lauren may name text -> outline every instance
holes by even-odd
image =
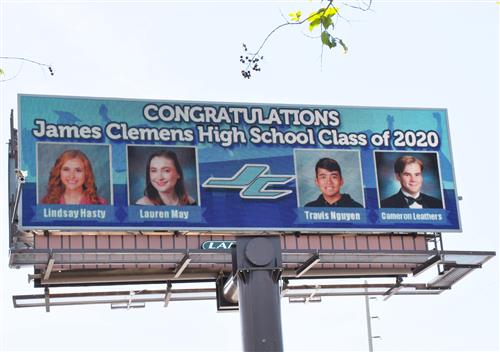
[[[182,219],[187,220],[189,217],[189,211],[184,211],[176,209],[162,210],[151,210],[139,209],[139,217],[142,219]]]

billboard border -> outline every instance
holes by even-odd
[[[230,227],[226,228],[222,227],[215,227],[208,229],[204,227],[139,227],[108,227],[104,228],[95,226],[81,227],[55,226],[51,227],[23,226],[19,225],[19,229],[24,230],[63,230],[72,231],[101,230],[107,232],[156,231],[171,231],[208,233],[220,231],[227,232],[227,235],[247,235],[262,234],[267,232],[309,234],[327,234],[338,233],[361,234],[396,233],[394,232],[409,234],[421,233],[425,232],[430,233],[448,232],[461,233],[463,229],[454,229],[438,228],[430,229],[424,228],[411,230],[402,228],[371,228],[354,230],[349,228],[316,228],[312,229],[296,228],[255,228],[251,229]]]
[[[306,103],[260,102],[262,103],[239,101],[216,101],[171,99],[151,98],[96,97],[90,96],[58,95],[23,93],[17,93],[17,100],[18,104],[17,129],[18,135],[22,129],[22,123],[21,119],[22,111],[20,102],[23,97],[48,98],[83,100],[104,100],[120,102],[175,102],[185,104],[198,104],[243,105],[250,107],[272,106],[277,108],[290,107],[300,107],[307,106],[311,108],[354,109],[393,110],[413,110],[438,112],[444,114],[444,120],[447,134],[450,159],[450,167],[452,175],[455,194],[457,221],[454,229],[444,228],[421,229],[393,228],[359,228],[355,230],[350,228],[326,228],[322,227],[305,229],[301,228],[268,228],[262,229],[258,228],[246,229],[231,227],[214,227],[207,230],[205,227],[181,227],[185,231],[213,232],[218,231],[235,231],[239,233],[274,232],[329,233],[345,232],[350,233],[367,233],[400,232],[408,233],[423,232],[463,232],[459,206],[458,188],[456,180],[448,113],[448,109],[443,107],[390,106],[356,105],[337,105],[310,103]],[[103,229],[102,226],[77,227],[71,226],[54,226],[49,229],[74,231]],[[106,227],[105,231],[137,231],[139,227]],[[180,227],[140,227],[139,229],[164,231],[179,230]],[[18,145],[17,161],[20,166],[23,145],[20,139]],[[24,226],[20,223],[19,228],[28,230],[45,229],[40,226]],[[22,199],[20,199],[19,215],[22,222]],[[202,194],[198,189],[198,203]],[[198,161],[198,149],[195,145],[196,155]],[[197,163],[197,175],[199,179],[199,167]],[[390,150],[396,153],[400,150]],[[79,142],[65,142],[77,144]],[[200,188],[200,183],[198,179],[198,188]],[[414,150],[410,152],[420,152]],[[438,161],[440,167],[440,157]],[[127,199],[129,198],[127,189]],[[364,199],[363,205],[366,206]],[[363,181],[361,185],[365,186]]]

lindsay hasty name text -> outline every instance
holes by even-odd
[[[43,208],[43,218],[52,218],[75,219],[105,219],[106,215],[106,210],[98,209],[88,209],[84,208],[76,209],[66,209],[58,208],[60,209],[47,208]]]

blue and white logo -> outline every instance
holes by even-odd
[[[295,179],[295,175],[273,175],[267,174],[270,168],[268,165],[258,164],[245,164],[233,177],[229,178],[210,177],[203,183],[203,187],[208,188],[237,189],[241,189],[240,193],[240,197],[246,199],[277,199],[292,193],[292,190],[267,189],[267,187],[275,185],[283,185]]]

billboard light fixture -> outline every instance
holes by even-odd
[[[238,291],[237,280],[237,276],[233,275],[228,279],[224,285],[223,290],[223,295],[225,299],[232,303],[238,303]]]

